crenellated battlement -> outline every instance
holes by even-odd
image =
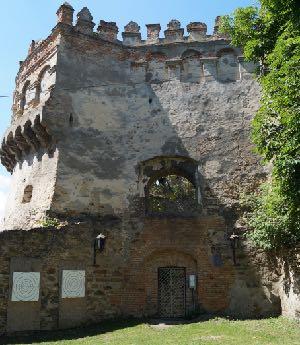
[[[122,35],[123,41],[119,41],[117,37],[119,29],[115,22],[107,22],[101,19],[96,32],[92,31],[95,25],[93,18],[87,7],[84,7],[77,15],[77,20],[74,27],[80,33],[97,36],[102,39],[114,42],[119,42],[127,46],[136,46],[154,44],[167,44],[177,42],[205,41],[210,40],[226,39],[226,36],[220,34],[218,30],[220,17],[217,17],[215,23],[214,32],[211,36],[207,34],[207,24],[200,22],[192,22],[187,25],[186,30],[188,34],[185,37],[185,29],[181,27],[181,23],[177,19],[172,19],[168,24],[166,30],[164,30],[164,37],[160,38],[161,24],[146,24],[147,30],[147,37],[142,39],[138,23],[131,21],[125,26]],[[58,18],[57,24],[61,23],[69,26],[73,26],[73,15],[74,9],[68,3],[64,3],[57,12]]]
[[[101,19],[98,27],[93,21],[93,17],[88,8],[84,6],[77,14],[75,24],[73,19],[74,10],[70,4],[66,2],[57,10],[57,26],[65,26],[70,30],[72,27],[77,32],[97,38],[133,47],[156,44],[167,44],[179,42],[199,42],[215,40],[225,40],[229,38],[224,35],[219,33],[219,24],[220,16],[216,18],[213,35],[207,34],[207,24],[200,22],[192,22],[187,25],[186,29],[187,35],[185,35],[185,29],[181,27],[181,23],[175,19],[171,19],[163,33],[164,37],[160,37],[161,27],[160,23],[150,24],[146,24],[147,32],[147,37],[142,38],[139,24],[131,20],[125,27],[121,35],[122,41],[117,38],[119,28],[115,22],[107,22]],[[29,54],[39,47],[43,41],[38,42],[33,40],[30,45],[29,50]],[[96,25],[96,31],[94,29]]]

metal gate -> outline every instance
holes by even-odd
[[[185,316],[185,288],[186,284],[185,273],[185,268],[177,267],[163,267],[158,269],[158,311],[160,317],[170,318],[183,317]]]

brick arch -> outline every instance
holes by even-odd
[[[142,173],[147,180],[147,184],[151,179],[152,181],[160,175],[164,175],[168,173],[172,173],[180,175],[187,178],[190,182],[196,185],[195,177],[194,175],[198,168],[198,163],[193,159],[189,157],[183,156],[155,156],[140,163],[139,166],[140,173]]]
[[[200,53],[198,50],[192,49],[188,49],[186,50],[182,53],[181,58],[181,59],[185,60],[183,59],[199,58],[198,59],[202,57],[201,51]]]
[[[139,184],[140,196],[144,196],[144,207],[145,213],[149,215],[150,207],[150,189],[155,180],[170,175],[175,175],[180,176],[188,180],[193,185],[196,205],[190,209],[186,208],[179,214],[189,216],[194,216],[202,211],[201,189],[200,184],[202,179],[200,175],[197,161],[189,157],[179,156],[157,156],[139,163]]]
[[[237,54],[235,50],[233,48],[227,47],[228,48],[223,48],[217,51],[216,55],[217,57],[221,57],[223,55],[231,54],[235,56],[237,56]]]
[[[38,76],[36,84],[35,95],[35,99],[36,101],[40,101],[41,94],[42,90],[41,84],[44,77],[47,72],[50,68],[50,65],[47,65],[43,67]]]

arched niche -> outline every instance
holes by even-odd
[[[202,207],[200,177],[198,165],[196,161],[188,157],[176,156],[169,157],[163,156],[158,156],[142,162],[139,166],[139,185],[140,197],[143,197],[145,202],[145,211],[147,215],[193,216],[199,214]]]
[[[234,49],[230,48],[223,48],[217,52],[218,61],[217,64],[217,72],[218,78],[220,81],[227,82],[231,82],[240,79],[239,74],[239,65],[237,57],[237,55]]]
[[[158,83],[162,81],[166,78],[166,71],[165,62],[167,58],[166,54],[165,54],[161,52],[153,52],[146,55],[147,64],[146,71],[146,81],[149,82],[154,83]]]
[[[196,58],[200,59],[202,56],[202,54],[198,51],[194,49],[188,49],[186,50],[182,53],[181,58],[182,60],[189,59],[196,59]]]
[[[30,83],[28,79],[24,84],[23,88],[22,89],[20,100],[19,109],[20,107],[20,113],[22,114],[28,103],[30,96]]]
[[[47,75],[50,68],[49,64],[40,71],[36,84],[35,99],[38,102],[43,101],[44,97],[45,99],[45,94],[48,89],[48,84]]]
[[[199,51],[192,49],[188,49],[182,53],[181,58],[182,62],[181,81],[186,82],[200,82],[200,81],[203,77],[203,67],[200,59],[201,59],[202,55]]]

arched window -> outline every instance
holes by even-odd
[[[29,98],[29,88],[30,82],[28,81],[26,81],[23,87],[20,102],[20,110],[22,114],[24,110]]]
[[[194,160],[188,157],[180,156],[157,156],[144,161],[139,164],[139,193],[140,197],[144,198],[144,204],[146,215],[165,215],[189,217],[197,215],[202,211],[201,184],[201,178],[198,163]]]
[[[239,68],[236,53],[233,48],[224,48],[217,52],[218,62],[218,80],[226,82],[235,81],[239,79]]]
[[[181,81],[186,82],[200,82],[200,81],[203,76],[203,69],[201,61],[200,63],[201,54],[200,52],[192,49],[187,49],[181,56],[183,67],[182,71],[181,72]]]
[[[158,213],[175,214],[179,214],[192,211],[192,209],[197,209],[197,204],[195,187],[193,185],[188,179],[182,176],[178,175],[171,174],[169,175],[160,177],[156,179],[150,184],[148,192],[148,209],[149,213]]]
[[[47,82],[47,78],[46,78],[48,70],[49,70],[50,66],[46,65],[42,70],[39,75],[36,88],[36,92],[35,99],[39,102],[46,91],[48,87]]]
[[[190,215],[196,213],[199,207],[196,190],[194,186],[186,177],[175,174],[169,174],[150,180],[146,191],[147,211],[149,215],[182,215]]]
[[[22,198],[22,203],[28,203],[30,202],[32,198],[33,186],[31,185],[27,185],[24,190],[23,199]]]

